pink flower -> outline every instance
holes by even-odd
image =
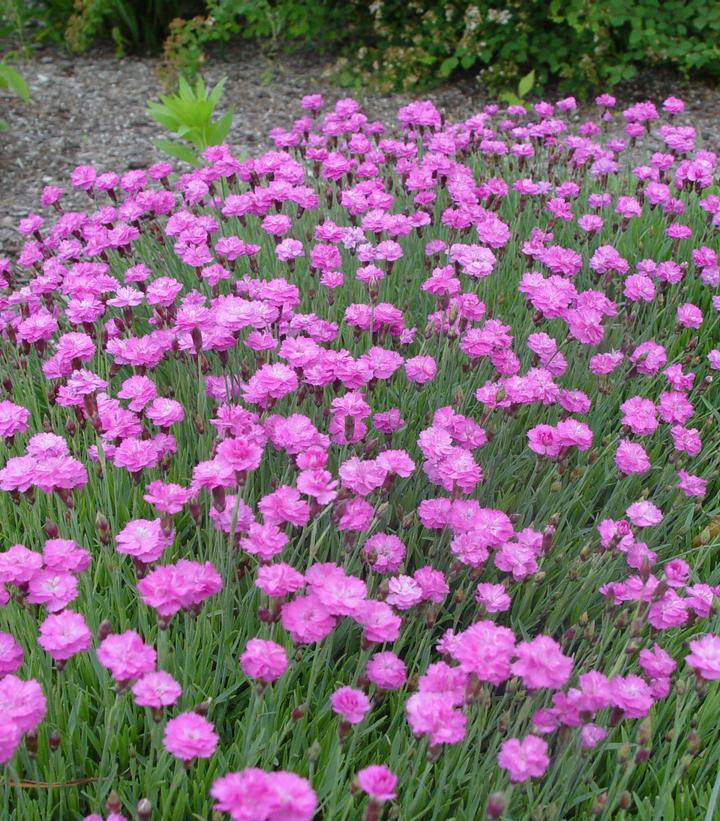
[[[686,328],[697,329],[702,325],[703,317],[701,310],[696,306],[690,303],[686,303],[678,307],[676,316],[678,324]]]
[[[405,610],[409,609],[423,600],[423,593],[422,589],[416,581],[411,577],[405,575],[401,575],[396,577],[391,578],[388,586],[389,594],[386,598],[387,602],[395,607],[399,610]]]
[[[166,706],[170,706],[175,703],[182,693],[181,687],[170,674],[164,671],[146,673],[132,685],[133,699],[137,705],[159,710]]]
[[[184,409],[180,402],[172,399],[162,397],[158,397],[153,400],[151,406],[144,411],[145,417],[163,430],[168,430],[170,426],[183,420],[184,416]]]
[[[131,473],[138,473],[144,469],[154,467],[158,464],[159,456],[157,449],[146,441],[133,438],[125,438],[115,449],[111,460],[115,466],[125,468]]]
[[[667,629],[683,625],[689,618],[687,601],[680,597],[670,588],[657,600],[653,602],[647,614],[647,621],[656,629]]]
[[[214,732],[214,727],[208,720],[194,712],[185,712],[167,722],[163,737],[163,747],[175,757],[187,762],[195,758],[210,758],[216,749],[219,739],[218,735]]]
[[[407,378],[418,385],[421,385],[433,379],[436,373],[437,369],[435,361],[432,356],[417,356],[405,361],[405,370]]]
[[[557,440],[561,447],[575,447],[580,451],[585,451],[592,445],[592,432],[586,424],[573,418],[569,418],[559,421],[556,427]]]
[[[488,682],[497,686],[511,676],[511,660],[515,650],[515,637],[512,631],[505,627],[499,626],[488,620],[475,623],[455,637],[451,654],[465,672],[476,674],[479,681]]]
[[[400,617],[395,614],[390,606],[385,602],[370,600],[366,600],[353,612],[353,617],[357,623],[363,627],[363,639],[367,642],[385,643],[395,641],[398,637],[402,621]]]
[[[400,567],[405,555],[405,546],[397,536],[391,534],[377,533],[368,539],[363,546],[362,555],[369,564],[372,570],[381,573],[394,573]]]
[[[222,441],[217,450],[217,459],[226,464],[237,473],[243,473],[254,470],[260,465],[263,451],[262,447],[250,440],[238,438],[230,438]]]
[[[78,596],[77,579],[73,574],[61,571],[47,570],[40,570],[29,580],[27,602],[35,604],[43,604],[49,613],[56,613],[64,608]]]
[[[640,444],[633,443],[628,440],[622,440],[619,444],[614,457],[615,464],[620,472],[627,475],[643,473],[650,469],[650,462],[646,452]]]
[[[33,578],[43,565],[43,558],[41,554],[30,550],[23,545],[15,544],[0,554],[0,583],[9,583],[18,586],[26,584]]]
[[[17,672],[22,664],[24,655],[22,648],[9,633],[0,632],[0,677]]]
[[[108,669],[117,683],[123,684],[154,670],[156,659],[156,653],[154,649],[143,642],[139,634],[131,629],[121,634],[110,634],[102,641],[97,649],[96,654],[99,662]]]
[[[74,655],[89,649],[91,642],[91,634],[81,614],[66,610],[55,615],[50,615],[40,626],[38,644],[57,661],[65,661]]]
[[[330,698],[331,707],[334,712],[342,716],[343,719],[350,724],[357,724],[361,722],[371,706],[367,696],[360,690],[348,686],[344,686],[335,691]]]
[[[258,568],[254,584],[267,595],[271,597],[282,597],[300,590],[305,584],[305,576],[286,563],[264,564]]]
[[[273,525],[282,525],[288,523],[300,527],[306,524],[310,516],[308,503],[300,498],[300,493],[296,488],[286,485],[282,485],[276,490],[264,496],[258,503],[258,508],[261,512],[266,523]]]
[[[670,655],[657,644],[654,644],[652,649],[646,648],[642,649],[639,654],[638,662],[644,673],[650,678],[659,678],[669,676],[675,669],[677,665]]]
[[[508,771],[512,782],[523,782],[532,777],[541,777],[545,772],[550,762],[548,755],[548,746],[546,742],[534,735],[528,735],[522,739],[512,738],[503,742],[498,753],[498,763],[500,767]]]
[[[282,676],[288,666],[287,656],[284,648],[276,642],[254,638],[247,642],[245,649],[240,657],[240,665],[244,673],[249,677],[266,683],[270,683]]]
[[[397,783],[397,776],[384,765],[370,765],[358,771],[356,777],[360,788],[372,798],[377,801],[386,801],[394,799],[396,795],[395,791]]]
[[[653,504],[645,499],[632,504],[627,508],[626,513],[628,517],[635,526],[643,528],[659,524],[662,520],[662,512]]]
[[[678,482],[676,487],[682,491],[686,496],[703,498],[706,495],[707,481],[698,476],[692,475],[683,470],[678,470]]]
[[[653,698],[648,685],[642,678],[636,675],[617,676],[610,680],[610,690],[613,706],[621,710],[626,718],[640,718],[646,715],[653,703]]]
[[[4,438],[8,439],[18,433],[25,432],[28,428],[29,411],[25,408],[6,400],[0,402],[0,438]]]
[[[0,726],[10,723],[16,725],[21,734],[35,730],[45,716],[46,708],[46,701],[39,683],[33,679],[24,681],[11,674],[0,679],[0,713],[4,718]]]
[[[166,548],[170,546],[174,533],[166,534],[164,530],[160,519],[149,520],[141,519],[136,519],[128,522],[123,529],[116,536],[117,553],[127,554],[146,564],[157,561],[162,555]]]
[[[414,735],[427,734],[430,745],[435,746],[442,744],[453,744],[461,742],[465,735],[466,717],[462,711],[454,708],[445,695],[432,692],[418,692],[408,698],[405,704],[407,719]]]
[[[212,563],[206,562],[202,564],[189,560],[180,559],[176,564],[158,567],[139,581],[137,587],[140,597],[145,604],[155,609],[160,617],[168,618],[182,609],[189,609],[197,613],[204,600],[222,590],[222,580]]]
[[[424,566],[416,570],[413,575],[413,581],[420,587],[423,601],[428,601],[439,605],[446,597],[450,591],[444,575],[441,571],[435,569],[430,566]]]
[[[551,637],[540,635],[529,642],[523,642],[517,645],[515,653],[518,659],[512,665],[511,670],[514,675],[519,675],[528,689],[532,690],[546,687],[551,688],[560,688],[567,682],[572,671],[572,659],[563,654],[559,645]]]
[[[403,661],[391,652],[387,651],[374,654],[369,661],[365,671],[369,681],[382,690],[396,690],[401,688],[405,683],[407,675],[406,667]]]
[[[190,499],[191,495],[190,491],[179,485],[171,483],[165,483],[159,480],[154,480],[145,487],[145,492],[143,499],[162,513],[174,514],[180,512]]]
[[[281,624],[290,635],[294,642],[298,644],[309,644],[317,642],[329,635],[335,627],[336,619],[315,595],[299,596],[281,606]]]
[[[83,572],[89,566],[91,558],[89,553],[72,540],[64,539],[47,539],[44,545],[42,554],[44,567],[49,570],[62,570],[76,574]]]
[[[656,414],[656,408],[654,403],[639,396],[635,396],[627,400],[620,405],[620,409],[623,415],[620,423],[630,428],[635,435],[650,435],[657,429],[658,425]]]
[[[214,782],[210,791],[211,796],[216,800],[215,810],[228,813],[234,821],[307,821],[312,821],[317,805],[317,798],[308,781],[293,773],[282,771],[268,773],[256,768],[248,768],[240,772],[227,774]]]
[[[22,736],[20,729],[14,721],[10,720],[6,720],[0,723],[0,764],[4,764],[10,760],[19,744]]]
[[[689,641],[690,653],[685,657],[685,661],[695,672],[698,677],[708,681],[720,679],[720,637],[712,633],[708,633],[700,638]]]
[[[487,613],[503,612],[509,610],[511,603],[511,599],[506,590],[504,585],[500,584],[484,583],[479,583],[476,588],[475,595],[476,601],[481,604]]]
[[[604,728],[591,723],[583,726],[580,731],[582,747],[586,749],[592,749],[607,736],[607,732]]]
[[[557,432],[555,428],[546,424],[538,424],[527,432],[528,446],[534,453],[550,458],[554,458],[559,455],[561,446]]]

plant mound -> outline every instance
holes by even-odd
[[[401,107],[395,127],[369,121],[351,98],[324,112],[320,95],[308,95],[292,128],[271,131],[276,149],[239,162],[225,145],[208,148],[201,168],[176,177],[167,163],[122,174],[78,166],[70,184],[88,194],[86,211],[68,210],[61,187],[47,186],[39,199],[48,216],[29,214],[18,226],[27,239],[17,260],[0,260],[2,391],[0,402],[0,760],[4,769],[3,817],[46,818],[208,818],[214,809],[238,821],[305,819],[589,818],[633,809],[641,817],[714,817],[719,747],[714,741],[720,671],[718,535],[718,313],[720,200],[715,154],[701,150],[676,98],[617,111],[612,96],[600,96],[595,120],[577,122],[574,100],[485,109],[460,123],[448,124],[429,101]]]

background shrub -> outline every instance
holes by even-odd
[[[694,71],[720,77],[720,4],[699,0],[425,0],[347,0],[341,4],[330,0],[28,0],[5,0],[5,28],[23,29],[30,25],[43,37],[62,38],[71,50],[84,51],[100,36],[111,36],[120,50],[158,50],[163,43],[169,74],[196,73],[202,62],[205,44],[234,36],[254,38],[270,44],[310,43],[334,55],[334,77],[342,84],[383,90],[424,88],[463,71],[472,71],[492,92],[512,87],[532,69],[539,85],[556,80],[562,88],[580,94],[633,77],[639,66],[667,66],[686,74]]]

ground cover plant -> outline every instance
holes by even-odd
[[[303,97],[301,118],[270,133],[276,149],[239,162],[224,145],[206,149],[203,167],[177,175],[168,163],[124,173],[78,166],[69,183],[89,197],[84,212],[66,207],[63,187],[48,186],[18,229],[28,238],[18,258],[0,261],[2,396],[0,402],[0,748],[3,818],[236,819],[685,818],[717,818],[720,754],[716,733],[720,670],[718,534],[718,313],[720,200],[716,155],[702,150],[677,98],[618,109],[604,93],[593,121],[577,122],[574,99],[486,109],[453,125],[427,101],[402,107],[396,124],[369,121],[350,98],[325,111],[319,94]]]

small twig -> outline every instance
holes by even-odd
[[[13,787],[44,789],[49,789],[63,787],[84,785],[105,780],[101,777],[89,777],[87,778],[75,779],[63,782],[44,782],[25,780],[16,781],[11,779],[6,779],[0,782],[2,784],[6,786]]]

